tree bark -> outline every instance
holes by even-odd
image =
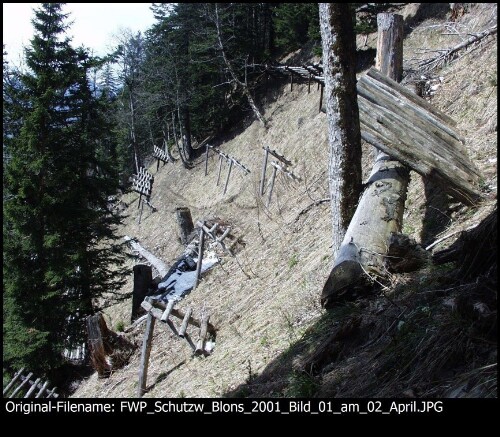
[[[152,283],[152,270],[150,266],[141,264],[133,266],[134,279],[134,283],[132,301],[132,305],[131,324],[135,321],[138,315],[138,311],[140,307],[142,302],[146,296],[148,292],[148,290]]]
[[[361,139],[356,87],[356,57],[355,36],[352,21],[351,11],[348,4],[334,3],[323,3],[319,5],[321,33],[323,49],[323,63],[325,83],[325,95],[328,123],[329,155],[329,171],[328,175],[331,199],[331,205],[333,228],[333,256],[335,257],[344,235],[355,210],[361,191]]]
[[[382,152],[377,152],[375,163],[365,189],[355,213],[346,232],[329,277],[322,291],[321,302],[324,307],[329,308],[342,301],[353,300],[364,295],[372,288],[373,280],[386,275],[385,258],[391,233],[401,233],[405,200],[409,177],[408,169]],[[392,78],[401,78],[403,49],[402,43],[403,29],[403,20],[401,15],[385,14],[378,14],[378,42],[377,67],[383,73]]]

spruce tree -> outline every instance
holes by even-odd
[[[10,160],[5,167],[4,189],[10,196],[4,203],[4,367],[26,366],[31,370],[41,372],[56,368],[63,362],[63,353],[85,342],[83,320],[94,311],[93,299],[121,284],[120,268],[111,270],[111,263],[121,264],[120,248],[114,234],[120,218],[112,213],[109,199],[116,191],[118,181],[116,167],[112,160],[114,145],[112,130],[104,116],[107,104],[104,97],[91,94],[87,73],[97,62],[82,48],[74,49],[65,34],[67,27],[61,3],[43,3],[35,12],[33,22],[35,34],[25,54],[28,71],[19,75],[20,86],[10,91],[15,97],[10,117],[16,118],[20,128],[4,140]]]

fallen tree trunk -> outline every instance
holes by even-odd
[[[321,297],[321,304],[326,308],[330,308],[339,302],[355,299],[365,294],[370,289],[375,278],[386,274],[385,259],[387,252],[387,243],[391,233],[400,233],[402,226],[404,206],[409,178],[409,170],[386,154],[379,151],[365,190],[347,230],[335,260],[333,268],[324,286]],[[377,68],[381,69],[383,73],[399,81],[402,75],[403,35],[403,16],[383,13],[377,15],[378,27]]]
[[[168,269],[165,263],[158,258],[146,249],[133,239],[125,235],[124,239],[129,242],[132,249],[136,251],[154,267],[162,277],[167,273]]]

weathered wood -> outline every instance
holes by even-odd
[[[19,371],[15,373],[14,377],[12,379],[3,390],[3,395],[5,398],[5,396],[13,386],[20,377],[25,369],[23,366]]]
[[[134,281],[133,290],[132,301],[131,324],[135,321],[138,315],[138,311],[142,302],[146,296],[152,283],[152,270],[150,266],[141,264],[133,266]]]
[[[108,329],[105,321],[101,313],[98,313],[87,318],[87,330],[90,359],[93,367],[97,372],[99,378],[105,378],[109,376],[111,371],[111,365],[106,358],[111,354],[112,350],[108,342],[105,341],[108,335]]]
[[[275,150],[273,150],[268,147],[264,148],[263,146],[263,149],[268,151],[268,153],[269,153],[284,164],[286,166],[292,166],[292,162],[290,160],[286,159],[284,155],[282,155]]]
[[[193,289],[196,289],[198,285],[201,275],[202,261],[203,257],[204,245],[204,237],[205,233],[202,226],[200,229],[199,243],[198,256],[196,273],[195,282]]]
[[[149,364],[149,360],[152,344],[153,334],[155,323],[155,317],[150,313],[149,313],[143,339],[143,342],[141,352],[141,359],[139,369],[139,375],[137,396],[141,398],[146,391],[146,389],[148,368]]]
[[[14,398],[20,391],[24,386],[28,384],[30,379],[33,375],[33,374],[31,371],[24,379],[11,394],[9,397],[10,398]]]
[[[30,388],[25,395],[24,398],[30,398],[34,393],[37,387],[41,380],[41,378],[37,378],[32,384]]]
[[[46,381],[40,389],[36,395],[35,398],[40,398],[42,397],[44,392],[45,392],[49,385],[49,381]]]
[[[229,166],[228,173],[226,179],[225,185],[223,193],[224,195],[226,194],[228,185],[231,172],[233,163],[233,160],[230,160],[229,162]]]
[[[205,311],[202,315],[201,324],[198,342],[197,343],[195,351],[195,354],[199,355],[204,353],[204,348],[205,340],[207,333],[209,316]]]
[[[208,174],[208,163],[209,149],[210,147],[207,143],[206,147],[205,158],[205,176],[209,175]]]
[[[171,312],[175,304],[175,301],[173,300],[169,300],[167,306],[160,319],[161,321],[166,322],[169,318]]]
[[[276,176],[277,172],[277,167],[275,166],[273,166],[273,172],[271,178],[269,193],[266,205],[266,207],[269,207],[271,201],[272,195],[273,190]]]
[[[158,319],[160,319],[163,312],[166,308],[166,304],[161,301],[154,301],[152,302],[144,301],[141,305],[146,312],[154,311],[155,307],[161,309],[162,311],[158,310],[156,314]],[[171,312],[171,316],[175,317],[183,321],[185,314],[182,310],[180,310],[174,308]],[[188,323],[192,325],[199,328],[201,324],[200,320],[190,315]],[[215,335],[216,333],[216,329],[212,324],[208,323],[207,329],[210,334]]]
[[[49,393],[48,393],[46,397],[47,399],[53,397],[57,398],[58,397],[60,396],[56,393],[55,394],[56,387],[52,388]]]
[[[184,337],[187,329],[192,312],[192,309],[193,308],[189,307],[186,312],[182,321],[181,327],[180,327],[179,331],[179,335],[180,337]]]
[[[223,161],[223,155],[219,154],[219,164],[217,180],[216,185],[217,186],[219,185],[221,173]]]
[[[124,236],[124,240],[128,241],[132,249],[136,251],[154,267],[155,267],[159,274],[163,277],[167,273],[168,269],[165,263],[139,244],[138,242],[128,236]]]
[[[264,157],[261,176],[260,190],[260,194],[261,196],[264,194],[265,180],[267,164],[268,159],[269,149],[267,148],[263,148],[264,150]]]
[[[44,393],[45,393],[49,385],[50,384],[48,380],[45,382],[37,393],[35,397],[36,398],[42,398]]]
[[[202,222],[198,221],[197,221],[196,225],[202,229],[211,239],[221,247],[223,251],[233,256],[233,254],[231,250],[227,248],[223,241],[225,237],[229,234],[230,230],[230,227],[227,227],[226,229],[220,237],[216,237],[212,230],[207,228]],[[216,226],[217,224],[213,225]]]
[[[301,178],[297,176],[292,172],[286,168],[282,166],[276,162],[272,161],[274,162],[271,162],[271,165],[280,171],[293,180],[301,182]]]
[[[147,314],[145,314],[135,320],[131,325],[124,329],[125,334],[126,333],[130,332],[135,329],[135,328],[147,320]]]
[[[337,254],[333,268],[323,288],[321,302],[324,307],[330,308],[339,302],[355,299],[366,294],[376,278],[386,276],[385,260],[388,240],[391,234],[401,232],[407,187],[409,182],[409,172],[407,168],[380,151],[377,156],[369,179]],[[389,16],[389,14],[378,14],[377,18],[379,23],[377,65],[383,74],[392,75],[393,78],[401,78],[402,71],[396,70],[402,68],[403,49],[402,44],[402,29],[403,21],[401,16]]]
[[[182,244],[185,246],[190,242],[189,238],[193,231],[194,227],[192,217],[189,208],[185,207],[177,207],[176,210],[176,216],[180,231],[180,236]]]

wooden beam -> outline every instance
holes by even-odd
[[[204,245],[204,234],[203,225],[200,229],[198,256],[196,275],[193,290],[197,288],[201,275],[202,261],[203,257]]]
[[[209,149],[210,147],[207,143],[206,147],[205,160],[205,176],[209,175],[208,174],[208,163]]]
[[[224,195],[226,194],[229,181],[230,176],[233,163],[233,160],[230,160],[229,162],[229,166],[228,173],[226,179],[225,185],[223,193]]]
[[[195,353],[195,354],[199,355],[204,353],[204,346],[205,340],[207,333],[207,331],[209,316],[205,311],[202,315],[200,331],[199,338],[196,346]]]
[[[218,175],[217,179],[216,186],[218,186],[220,181],[221,172],[223,160],[223,156],[219,154],[219,164]]]
[[[40,383],[41,379],[42,378],[37,378],[34,383],[33,382],[30,388],[27,392],[25,396],[24,395],[25,400],[26,398],[30,398],[34,393],[36,389],[38,384]]]
[[[277,167],[275,166],[273,166],[273,172],[271,177],[270,188],[268,198],[267,200],[266,207],[269,207],[271,200],[273,190],[276,176],[277,171]]]
[[[19,385],[11,394],[9,397],[10,398],[14,398],[25,385],[28,384],[29,380],[33,375],[33,374],[34,373],[30,372]]]
[[[273,156],[280,161],[286,166],[292,166],[292,162],[289,160],[283,155],[279,153],[275,150],[273,150],[268,147],[265,148],[263,147],[264,150],[266,150]]]
[[[192,308],[190,307],[189,307],[186,312],[182,321],[181,327],[180,327],[179,331],[179,335],[180,337],[184,337],[186,332],[190,317],[191,317],[192,312]]]
[[[162,322],[166,322],[168,319],[173,308],[175,304],[175,302],[172,298],[172,300],[169,300],[167,306],[160,319]]]
[[[271,165],[286,175],[290,178],[296,181],[301,181],[301,178],[292,173],[291,171],[280,165],[278,163],[273,161],[272,163],[271,161]]]
[[[139,243],[130,237],[125,235],[124,239],[128,242],[132,249],[138,252],[140,256],[141,256],[152,264],[156,269],[162,277],[169,271],[165,263],[139,244]]]
[[[141,359],[139,369],[139,376],[137,396],[141,398],[146,391],[147,376],[149,363],[150,352],[151,352],[153,334],[155,322],[155,317],[150,313],[149,313],[145,330],[141,352]]]
[[[49,385],[49,381],[46,381],[40,389],[36,395],[35,398],[40,398],[42,397],[44,392],[45,392]]]
[[[9,391],[15,383],[21,376],[25,369],[23,366],[14,376],[10,382],[8,384],[3,390],[3,395],[5,398],[5,396]]]

